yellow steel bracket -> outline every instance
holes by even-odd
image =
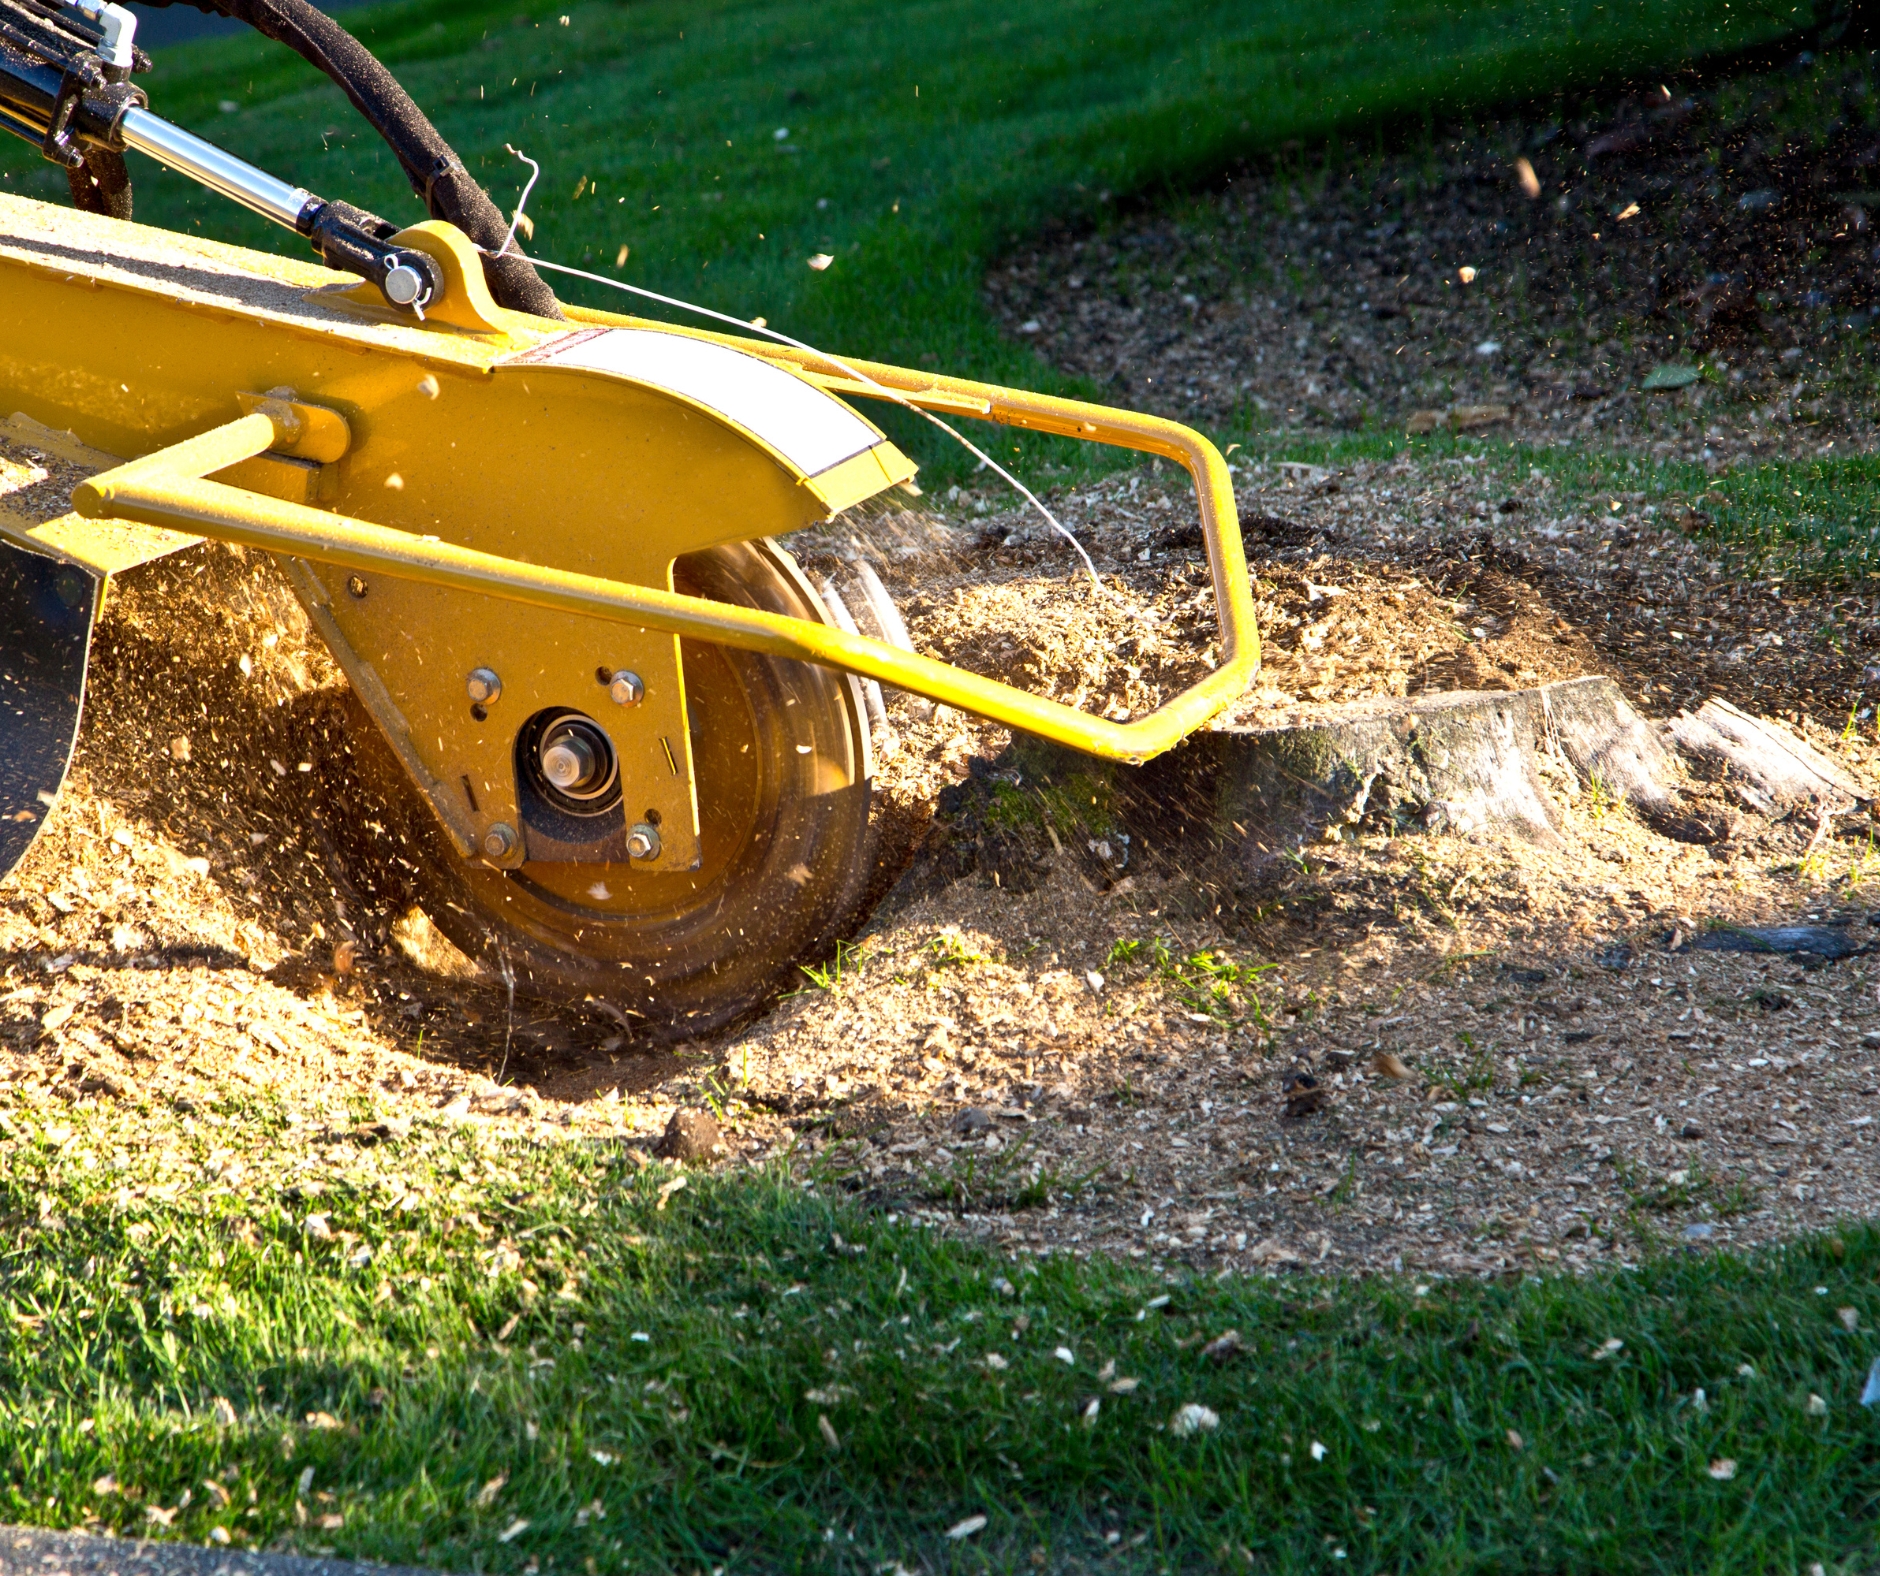
[[[261,398],[238,420],[88,479],[73,491],[73,508],[84,517],[132,520],[299,557],[851,671],[1102,758],[1138,763],[1168,749],[1241,695],[1259,669],[1259,641],[1231,484],[1224,459],[1208,440],[1172,421],[866,363],[848,364],[916,405],[1157,454],[1185,467],[1194,481],[1216,594],[1223,662],[1213,673],[1140,719],[1125,723],[1097,717],[982,676],[826,625],[632,584],[547,568],[321,510],[307,504],[203,478],[266,453],[328,453],[336,435],[302,406]],[[885,396],[831,361],[727,338],[736,348],[768,354],[845,395]]]

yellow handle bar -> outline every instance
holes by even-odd
[[[1222,666],[1148,715],[1126,724],[1100,718],[941,662],[823,624],[522,562],[203,480],[205,476],[272,449],[291,452],[306,439],[305,425],[290,408],[273,403],[233,422],[90,478],[74,489],[72,506],[85,517],[127,519],[286,554],[852,671],[1098,757],[1138,763],[1171,747],[1231,703],[1259,671],[1259,639],[1229,476],[1222,456],[1205,438],[1170,421],[863,363],[851,365],[914,401],[953,411],[983,404],[986,419],[1158,453],[1185,466],[1195,481],[1215,589],[1224,659]],[[845,382],[844,394],[870,394],[840,370],[794,354],[781,357],[821,380]]]

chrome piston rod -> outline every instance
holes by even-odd
[[[134,107],[125,111],[118,125],[125,144],[284,227],[304,234],[302,215],[319,200],[303,188],[292,186],[144,109]]]

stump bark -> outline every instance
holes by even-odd
[[[1726,701],[1711,697],[1694,713],[1682,713],[1666,725],[1669,735],[1697,772],[1727,785],[1744,806],[1764,816],[1801,807],[1836,815],[1868,800],[1868,791],[1840,766],[1781,725],[1746,714]]]

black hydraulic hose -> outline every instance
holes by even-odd
[[[498,207],[479,186],[437,130],[383,64],[357,39],[307,0],[143,0],[152,5],[186,4],[240,21],[292,49],[331,77],[390,147],[431,216],[457,225],[484,253],[484,271],[492,296],[500,306],[558,320],[564,315],[552,291],[513,244],[504,256],[489,256],[502,248],[510,228]]]

